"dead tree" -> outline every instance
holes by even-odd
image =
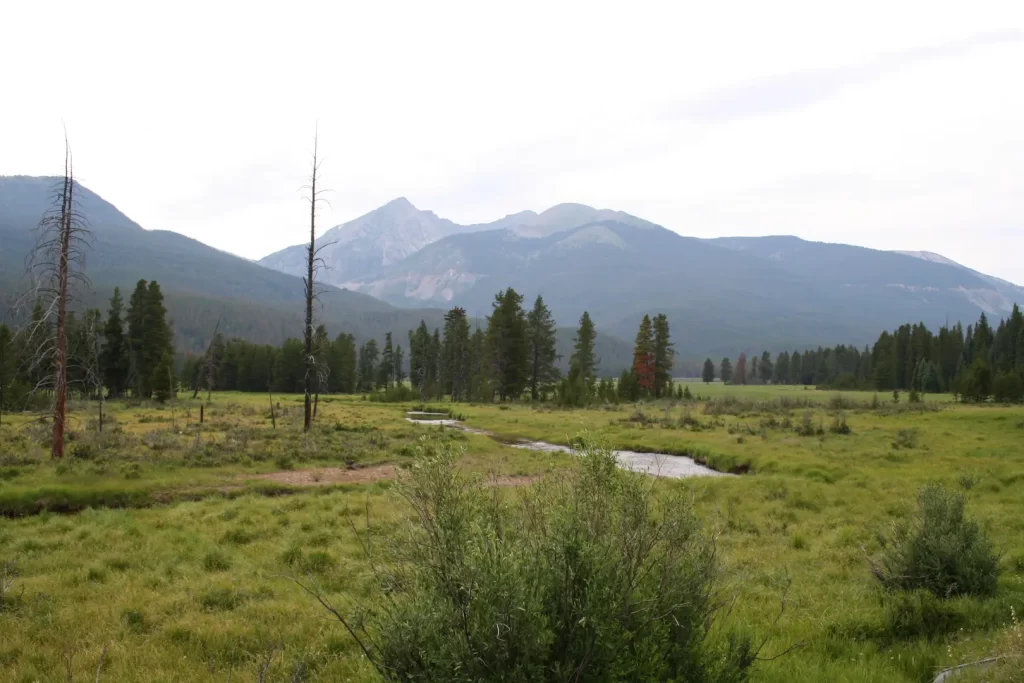
[[[207,402],[209,403],[212,391],[214,366],[213,357],[213,352],[219,328],[220,318],[218,318],[213,334],[207,348],[205,357],[206,363],[205,371],[206,371],[205,381],[208,394]],[[192,397],[193,401],[197,396],[200,389],[200,385],[198,381],[195,383],[194,392]]]
[[[313,305],[318,296],[315,286],[315,277],[323,263],[318,254],[327,245],[315,246],[317,207],[320,202],[325,201],[321,195],[326,191],[317,187],[319,178],[318,133],[314,136],[314,142],[308,199],[310,206],[310,232],[307,253],[306,273],[304,277],[305,309],[304,351],[305,355],[304,394],[304,431],[310,431],[312,419],[312,392],[314,384],[317,380],[317,366],[314,350]]]
[[[79,212],[76,198],[71,149],[65,136],[65,172],[54,192],[53,203],[40,222],[38,241],[29,258],[28,267],[33,285],[32,299],[43,301],[43,317],[32,322],[34,337],[41,330],[47,331],[34,351],[32,365],[44,371],[39,384],[52,386],[53,396],[51,458],[58,459],[63,458],[68,384],[68,350],[66,325],[68,309],[78,285],[88,285],[84,272],[86,248],[90,245],[91,235],[84,219]],[[49,332],[49,326],[54,320],[53,333]]]

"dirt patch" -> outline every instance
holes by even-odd
[[[246,478],[266,480],[297,486],[314,486],[351,483],[370,483],[382,480],[394,479],[397,474],[397,468],[392,465],[378,465],[353,469],[328,467],[289,471],[283,471],[251,476]]]

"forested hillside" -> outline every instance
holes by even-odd
[[[129,292],[140,279],[159,281],[174,330],[176,349],[184,355],[204,352],[216,327],[228,339],[237,337],[258,344],[281,345],[287,338],[302,336],[302,279],[274,271],[173,232],[145,230],[89,189],[77,184],[79,210],[92,232],[91,248],[87,251],[85,271],[92,287],[80,288],[78,309],[97,308],[104,309],[116,286]],[[35,243],[35,230],[50,201],[56,178],[0,177],[0,299],[4,304],[0,319],[18,323],[28,319],[31,300],[18,310],[10,310],[11,302],[29,287],[24,279],[25,261]],[[372,338],[382,340],[386,332],[404,333],[424,320],[432,329],[443,324],[443,309],[428,308],[412,310],[394,307],[367,295],[325,285],[321,291],[315,317],[333,336],[345,331],[361,342]],[[628,345],[601,333],[599,345],[609,366],[617,370],[628,364]],[[563,348],[570,344],[571,328],[558,335]]]

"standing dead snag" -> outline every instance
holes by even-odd
[[[319,178],[318,143],[318,132],[314,138],[314,145],[309,189],[310,217],[310,235],[307,253],[307,271],[304,278],[305,292],[305,320],[304,341],[305,345],[304,404],[304,431],[310,431],[312,419],[312,394],[313,384],[316,379],[316,360],[314,353],[313,303],[317,296],[315,288],[315,276],[321,264],[318,254],[323,245],[318,249],[315,243],[315,231],[317,204],[323,200],[320,195],[325,191],[317,188]]]
[[[76,284],[87,283],[84,273],[84,258],[90,235],[84,220],[77,210],[71,150],[65,137],[65,172],[55,191],[53,204],[40,222],[38,242],[29,258],[28,266],[34,285],[31,298],[42,302],[43,316],[33,322],[33,335],[45,330],[42,341],[35,349],[32,365],[40,369],[43,379],[37,389],[42,389],[45,384],[53,384],[53,423],[51,457],[57,459],[63,458],[68,376],[68,351],[66,327],[68,308]],[[53,333],[49,334],[50,324],[54,316],[56,320]]]

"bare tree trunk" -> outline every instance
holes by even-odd
[[[63,458],[66,417],[67,382],[67,352],[66,321],[69,275],[70,246],[72,229],[73,173],[69,149],[66,145],[66,162],[60,221],[60,244],[57,268],[57,334],[54,367],[54,400],[51,456],[54,460]]]
[[[215,342],[219,328],[220,318],[218,318],[212,337],[207,347],[206,354],[206,385],[208,392],[208,397],[207,402],[209,402],[212,391],[213,377],[213,346]],[[192,399],[196,399],[199,389],[199,383],[197,380]]]
[[[312,387],[316,373],[316,364],[313,351],[313,303],[316,296],[314,276],[316,272],[317,251],[315,241],[316,207],[319,200],[317,185],[319,170],[317,155],[318,147],[318,133],[314,138],[314,145],[310,186],[310,235],[307,253],[307,270],[305,280],[305,337],[304,416],[304,431],[310,431],[313,414],[312,407]]]
[[[315,419],[317,415],[318,410],[319,394],[319,389],[315,394],[313,406],[313,418]]]

